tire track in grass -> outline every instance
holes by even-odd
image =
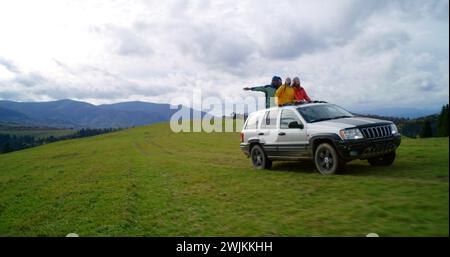
[[[140,176],[136,173],[140,170],[138,163],[134,163],[135,167],[127,170],[126,174],[126,178],[129,182],[126,188],[126,204],[124,210],[124,222],[121,228],[127,231],[126,234],[143,235],[148,235],[148,231],[143,227],[139,224],[139,201],[143,201],[139,197],[139,190],[144,190],[138,186],[138,176]],[[144,142],[135,141],[131,143],[133,147],[137,154],[142,157],[146,160],[153,155],[154,150],[167,154],[172,155],[173,153],[166,150],[160,145],[153,142],[149,136],[146,136]],[[141,161],[136,159],[132,161],[138,162]]]
[[[139,219],[137,209],[137,202],[139,197],[138,190],[138,185],[136,175],[136,168],[133,162],[126,170],[124,176],[125,176],[124,181],[126,181],[124,202],[125,200],[124,206],[122,210],[123,221],[120,225],[120,229],[124,231],[120,234],[134,234],[139,232]],[[143,155],[145,155],[142,148],[140,148],[136,141],[131,144],[133,148]],[[132,160],[134,162],[137,160]]]
[[[157,149],[161,152],[168,155],[174,155],[174,153],[168,150],[159,144],[148,138],[147,137],[145,142]],[[149,156],[150,154],[150,152],[143,147],[142,144],[143,143],[134,142],[133,145],[133,147],[139,151],[139,153],[143,155],[144,156]]]
[[[138,218],[136,207],[136,203],[138,196],[139,198],[137,187],[137,183],[134,170],[130,168],[126,171],[126,175],[127,185],[125,189],[126,191],[125,202],[125,206],[123,211],[124,223],[120,226],[127,231],[132,230],[137,230]]]
[[[150,154],[145,150],[144,150],[142,146],[137,142],[133,142],[133,144],[132,144],[135,150],[136,149],[141,155],[145,156],[147,156]]]
[[[168,150],[164,147],[156,142],[152,139],[154,137],[147,135],[145,137],[144,135],[145,142],[146,142],[152,146],[153,146],[158,149],[162,152],[169,155],[173,155],[174,153]]]
[[[169,155],[173,155],[173,153],[165,148],[159,144],[153,141],[154,140],[149,140],[148,142],[153,146],[157,148],[163,152],[164,153]]]

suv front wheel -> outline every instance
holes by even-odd
[[[272,161],[268,159],[264,151],[260,145],[255,145],[251,150],[251,157],[252,163],[255,169],[270,169],[272,165]]]
[[[334,147],[327,143],[321,143],[317,148],[314,155],[315,164],[317,169],[320,173],[324,175],[328,175],[335,174],[344,163],[339,157]]]

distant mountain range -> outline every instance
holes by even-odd
[[[57,100],[59,101],[41,102],[26,102],[0,101],[0,122],[5,123],[13,123],[32,126],[39,126],[61,128],[123,128],[151,124],[157,122],[169,121],[171,117],[178,109],[170,109],[170,105],[136,101],[111,104],[95,105],[89,103],[71,100]],[[358,110],[356,113],[363,115],[375,115],[389,117],[399,117],[412,119],[425,116],[439,113],[440,110],[405,108],[382,108],[384,109],[364,110]],[[190,109],[191,116],[195,112],[200,112]],[[200,115],[203,116],[205,113],[201,111]]]
[[[9,123],[15,123],[34,126],[45,126],[61,128],[123,128],[151,124],[157,122],[169,121],[173,113],[177,112],[177,109],[170,109],[170,104],[162,104],[134,101],[136,102],[126,102],[113,104],[95,105],[89,103],[71,100],[57,100],[59,101],[41,102],[26,102],[0,101],[0,122]],[[191,116],[195,112],[200,112],[190,109]],[[204,115],[203,111],[200,115]]]
[[[380,116],[391,117],[408,118],[413,119],[426,116],[437,114],[439,114],[441,110],[439,109],[423,109],[413,108],[393,107],[391,108],[385,108],[368,110],[356,111],[354,112],[356,113],[364,115],[364,114],[369,115],[376,115]]]

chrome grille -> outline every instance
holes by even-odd
[[[361,131],[366,138],[375,138],[373,139],[389,137],[392,135],[391,126],[389,125],[383,125],[381,126],[376,126],[372,127],[362,128]]]

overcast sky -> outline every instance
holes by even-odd
[[[23,101],[38,101],[70,98],[98,104],[134,100],[158,102],[169,102],[175,96],[191,96],[193,87],[201,87],[204,96],[216,96],[233,98],[259,94],[242,91],[242,87],[268,84],[272,76],[300,76],[302,83],[312,98],[331,101],[353,109],[392,106],[436,108],[449,101],[449,1],[413,0],[395,1],[369,0],[292,1],[230,0],[119,1],[74,1],[41,1],[0,0],[0,99]]]

